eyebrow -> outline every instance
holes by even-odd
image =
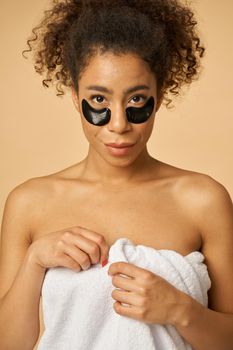
[[[102,86],[96,85],[92,85],[85,88],[88,90],[93,90],[107,93],[112,94],[113,94],[113,90],[109,90],[108,88]],[[126,94],[127,94],[138,91],[139,90],[149,90],[149,86],[145,85],[136,85],[138,86],[131,87],[123,92]]]

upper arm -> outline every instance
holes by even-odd
[[[28,184],[30,180],[18,186],[11,191],[8,196],[5,203],[1,228],[0,262],[0,298],[2,298],[9,290],[14,280],[18,270],[24,258],[30,243],[30,223],[31,213],[30,209],[32,204],[30,192]]]
[[[202,252],[205,257],[205,262],[207,266],[211,282],[211,287],[208,293],[209,301],[208,307],[216,311],[228,313],[233,313],[233,227],[233,206],[231,198],[228,192],[224,186],[209,176],[204,176],[199,195],[199,201],[198,220],[203,241],[202,248]]]

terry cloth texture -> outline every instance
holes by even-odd
[[[90,270],[76,272],[64,267],[51,268],[47,270],[42,288],[42,304],[44,317],[45,329],[37,350],[104,350],[161,350],[192,350],[191,346],[179,334],[173,325],[150,324],[117,314],[112,306],[115,301],[110,294],[116,287],[112,285],[112,277],[108,275],[108,270],[111,263],[124,261],[150,271],[162,277],[178,289],[189,295],[207,308],[208,302],[207,292],[211,285],[207,267],[204,263],[204,255],[200,252],[196,251],[184,256],[173,250],[159,250],[143,245],[135,245],[127,238],[123,237],[118,239],[110,248],[108,264],[104,267],[99,264],[91,265]]]

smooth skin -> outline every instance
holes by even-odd
[[[120,262],[111,264],[108,271],[112,274],[112,283],[117,289],[112,292],[115,312],[149,323],[172,323],[184,338],[197,350],[229,350],[233,348],[233,281],[232,277],[233,255],[233,216],[232,201],[225,187],[207,175],[178,168],[151,157],[148,152],[147,146],[162,99],[158,99],[156,80],[146,63],[136,56],[131,54],[116,56],[110,52],[100,56],[98,52],[90,61],[80,78],[78,95],[72,88],[72,97],[89,144],[88,156],[80,162],[55,174],[31,179],[13,189],[7,198],[2,224],[0,274],[0,329],[1,349],[22,350],[32,349],[39,337],[39,304],[42,285],[47,267],[62,266],[78,271],[102,261],[107,257],[110,246],[120,237],[128,237],[135,244],[143,244],[158,249],[172,249],[185,256],[193,251],[199,250],[204,254],[212,284],[209,294],[209,308],[204,307],[187,295],[179,291],[159,276],[131,264]],[[145,124],[130,124],[125,117],[125,108],[132,106],[141,106],[146,102],[142,96],[156,98],[155,112]],[[108,124],[100,127],[89,124],[82,115],[81,102],[84,97],[94,108],[111,108],[112,118]],[[104,144],[111,142],[130,142],[135,144],[127,154],[119,156],[113,155]],[[119,302],[127,302],[131,307],[124,307]],[[132,91],[136,86],[142,86],[138,90]]]

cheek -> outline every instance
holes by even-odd
[[[140,136],[141,142],[146,143],[150,137],[152,133],[153,129],[154,121],[154,119],[149,122],[148,122],[141,124],[140,129],[139,127],[137,132],[141,135]]]
[[[82,125],[83,131],[87,140],[91,143],[96,139],[98,134],[99,130],[97,126],[94,126],[82,119]]]

